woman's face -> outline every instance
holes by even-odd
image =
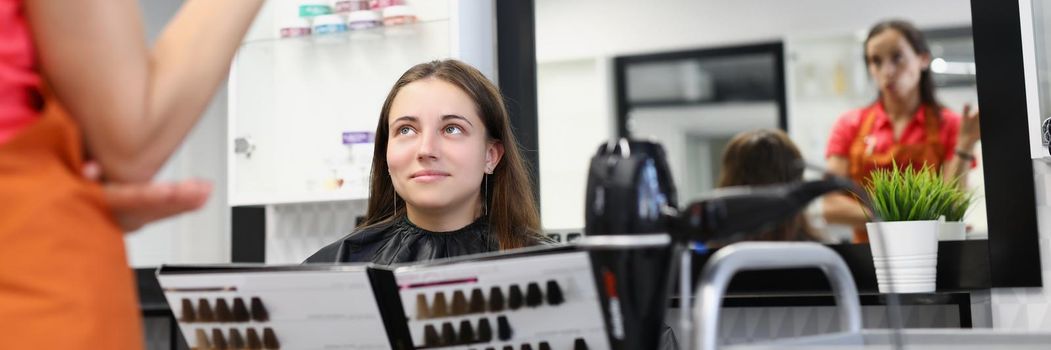
[[[928,54],[917,54],[902,33],[894,29],[887,29],[872,37],[866,44],[866,57],[868,70],[871,76],[877,81],[881,94],[905,99],[920,92],[918,88],[922,71],[928,68],[930,63],[930,58]]]
[[[480,189],[484,174],[495,168],[502,153],[501,144],[488,141],[486,127],[478,113],[474,102],[464,91],[449,83],[435,78],[425,78],[406,85],[398,92],[392,103],[388,117],[389,135],[386,155],[390,175],[395,189],[408,205],[416,209],[431,212],[461,208],[478,204]]]

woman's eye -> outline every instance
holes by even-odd
[[[448,134],[460,134],[464,131],[458,126],[452,125],[444,127],[444,132]]]
[[[397,129],[397,133],[401,135],[408,135],[414,133],[414,131],[411,127],[405,126],[403,126]]]

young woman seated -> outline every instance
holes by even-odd
[[[443,60],[415,65],[398,79],[383,105],[376,131],[376,139],[365,222],[351,234],[323,248],[307,259],[306,263],[365,262],[388,264],[427,260],[523,247],[548,242],[539,233],[539,219],[530,179],[509,122],[509,117],[498,88],[475,68],[457,60]]]

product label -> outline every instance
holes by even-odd
[[[374,143],[375,135],[373,132],[362,131],[360,132],[342,132],[342,141],[343,145]]]
[[[280,35],[282,38],[286,38],[306,36],[311,34],[311,28],[282,28],[280,31]]]
[[[345,32],[348,30],[346,24],[328,24],[324,25],[314,26],[314,34],[321,35],[330,33],[334,33]]]
[[[334,7],[335,12],[341,13],[346,12],[359,11],[368,10],[369,8],[367,1],[361,0],[346,0],[335,2]]]
[[[356,22],[352,22],[347,25],[350,30],[358,30],[374,28],[378,27],[382,24],[377,21],[360,21]]]
[[[299,8],[299,17],[312,17],[320,15],[331,14],[332,12],[331,7],[324,5],[301,5]]]

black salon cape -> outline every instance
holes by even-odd
[[[358,230],[323,248],[308,258],[304,263],[333,263],[370,262],[383,265],[439,259],[499,250],[498,241],[489,233],[487,217],[483,216],[467,226],[451,232],[434,232],[425,230],[413,224],[405,216],[388,223]],[[663,325],[661,350],[676,350],[678,346],[675,336],[667,325]],[[551,244],[556,242],[537,235],[534,245]]]
[[[483,216],[463,228],[448,232],[432,232],[418,227],[403,216],[388,223],[362,229],[350,234],[323,248],[308,258],[304,263],[332,263],[369,262],[385,265],[439,259],[495,251],[499,250],[498,241],[489,233],[487,217]],[[538,237],[537,244],[542,244]]]

